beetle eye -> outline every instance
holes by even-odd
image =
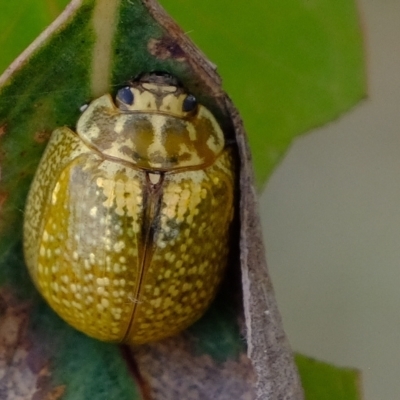
[[[182,108],[184,112],[188,112],[192,111],[196,108],[198,103],[197,102],[196,98],[192,95],[190,93],[185,99],[183,102]]]
[[[121,89],[120,89],[117,94],[117,98],[122,102],[128,105],[132,105],[134,101],[134,96],[130,88],[131,87],[125,87]]]

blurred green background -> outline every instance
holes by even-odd
[[[400,2],[396,0],[381,2],[373,0],[360,0],[359,7],[366,40],[365,46],[368,62],[368,97],[340,119],[297,139],[280,166],[275,170],[260,200],[268,263],[287,334],[294,348],[298,351],[337,364],[360,368],[363,373],[363,386],[366,400],[398,400],[400,391],[399,371],[400,365],[400,289],[400,176],[400,85],[399,72]]]

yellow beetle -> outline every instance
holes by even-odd
[[[146,74],[118,92],[114,101],[108,93],[93,101],[78,120],[75,132],[66,127],[56,129],[53,133],[38,168],[29,193],[25,212],[24,233],[24,250],[27,266],[36,286],[48,303],[64,320],[77,329],[100,340],[138,344],[161,339],[180,332],[202,316],[214,297],[226,266],[229,243],[229,230],[234,210],[234,160],[232,149],[225,145],[224,135],[214,116],[168,74]]]

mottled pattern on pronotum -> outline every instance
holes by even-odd
[[[175,334],[189,326],[202,315],[214,297],[227,262],[230,223],[233,217],[234,161],[231,149],[227,147],[220,127],[211,113],[167,75],[149,74],[118,91],[115,101],[107,94],[92,102],[79,119],[75,132],[65,127],[54,131],[37,171],[27,201],[24,230],[24,246],[26,262],[36,286],[53,309],[72,326],[98,339],[117,342],[140,343],[156,340]]]

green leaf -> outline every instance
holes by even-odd
[[[346,368],[338,368],[328,364],[300,355],[296,355],[296,361],[302,380],[306,400],[358,400],[362,398],[360,387],[360,372],[354,369]]]

